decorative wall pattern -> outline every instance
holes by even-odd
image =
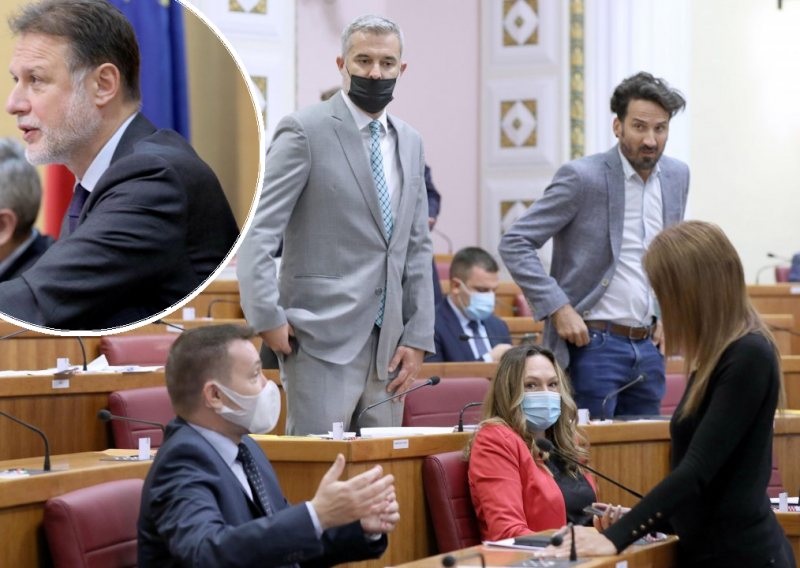
[[[570,0],[570,142],[571,147],[570,154],[572,160],[583,156],[585,151],[585,131],[584,74],[584,0]]]
[[[503,42],[504,46],[527,45],[534,45],[538,43],[538,28],[539,24],[538,9],[538,0],[503,0]]]
[[[254,14],[261,14],[263,15],[267,13],[267,0],[229,0],[229,12],[244,12]]]
[[[268,117],[269,102],[268,89],[268,78],[264,76],[250,76],[250,77],[258,92],[264,99],[259,101],[263,109],[262,114],[264,121],[264,126],[265,130],[269,130],[272,126],[268,124],[267,116]]]
[[[536,116],[536,100],[526,100],[522,101],[501,101],[501,139],[500,144],[503,148],[526,146],[536,146],[537,123]]]

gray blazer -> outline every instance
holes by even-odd
[[[419,133],[392,115],[387,118],[397,133],[403,180],[391,241],[387,240],[372,172],[361,135],[340,93],[328,100],[282,118],[266,156],[263,188],[254,220],[239,250],[237,268],[243,311],[248,322],[259,332],[290,322],[304,351],[319,359],[341,365],[352,361],[366,342],[375,322],[384,285],[388,290],[376,361],[379,376],[386,379],[388,366],[398,344],[433,352],[434,314],[431,276],[432,248],[428,232],[423,147]],[[279,282],[273,259],[282,237],[284,242]]]
[[[591,319],[591,310],[604,293],[615,272],[622,242],[625,203],[624,176],[618,149],[616,145],[608,151],[572,161],[561,167],[544,193],[510,229],[502,238],[499,249],[503,261],[530,303],[537,321],[545,319],[544,345],[555,351],[559,363],[566,367],[570,361],[566,343],[560,339],[548,316],[569,302],[585,319]],[[682,221],[685,211],[689,186],[689,170],[687,165],[677,160],[662,156],[659,162],[663,204],[663,219],[665,227]],[[553,237],[553,255],[550,275],[546,274],[535,251]]]

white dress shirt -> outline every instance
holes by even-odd
[[[654,238],[663,228],[663,203],[660,179],[660,168],[657,163],[645,183],[619,149],[624,175],[625,205],[623,235],[619,259],[615,273],[609,284],[605,293],[592,309],[591,319],[612,321],[620,324],[633,326],[650,325],[654,313],[654,303],[650,286],[642,266],[642,258]]]
[[[119,143],[123,135],[127,128],[138,113],[137,111],[127,119],[117,130],[96,156],[84,174],[83,178],[76,181],[91,194],[101,177],[110,166],[111,161]]]
[[[470,321],[455,304],[451,297],[448,293],[447,298],[448,303],[455,313],[462,328],[464,334],[470,337],[468,343],[472,351],[474,359],[478,360],[478,352],[475,341],[482,341],[486,348],[486,352],[483,357],[484,362],[493,362],[491,355],[491,351],[492,347],[489,339],[487,338],[488,334],[485,327],[481,322],[477,322],[478,337],[474,338],[474,333],[470,325]]]

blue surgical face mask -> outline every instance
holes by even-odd
[[[552,426],[557,421],[561,414],[561,400],[560,393],[549,391],[537,391],[535,392],[525,392],[522,403],[522,407],[529,425],[537,432],[543,432]]]
[[[478,292],[470,291],[466,284],[460,281],[462,285],[470,296],[470,305],[464,306],[459,297],[459,302],[464,310],[466,317],[473,321],[484,321],[494,314],[495,304],[495,292]]]

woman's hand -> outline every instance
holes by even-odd
[[[630,508],[624,507],[620,505],[614,506],[604,503],[593,503],[592,506],[597,509],[604,511],[602,517],[594,516],[592,518],[593,525],[597,530],[601,532],[608,528],[618,521],[623,516],[630,511]]]

